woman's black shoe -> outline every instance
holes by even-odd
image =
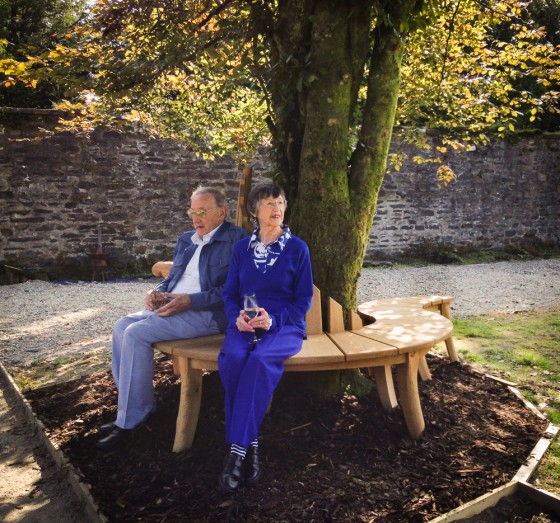
[[[233,453],[231,453],[226,457],[225,466],[219,478],[220,489],[225,493],[234,493],[242,484],[242,473],[243,457]]]
[[[243,463],[244,471],[244,481],[246,485],[252,486],[258,483],[262,474],[260,464],[258,447],[250,446],[247,452],[246,458]]]

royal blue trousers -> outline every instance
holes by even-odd
[[[284,361],[301,350],[304,334],[301,330],[289,325],[270,332],[266,332],[261,335],[261,341],[255,345],[250,344],[252,333],[239,332],[236,328],[227,328],[223,347],[219,355],[218,363],[220,376],[225,392],[226,443],[237,444],[246,448],[258,437],[259,429],[275,390],[282,376],[284,369]]]

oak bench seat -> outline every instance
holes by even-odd
[[[453,346],[450,307],[453,297],[429,296],[370,301],[359,306],[356,313],[351,313],[348,320],[350,330],[345,330],[342,307],[332,299],[328,299],[328,331],[323,333],[320,293],[316,287],[312,305],[306,317],[308,339],[303,342],[302,351],[285,361],[285,370],[297,372],[363,368],[375,379],[381,404],[387,411],[399,405],[393,382],[392,367],[396,368],[400,404],[407,427],[412,438],[419,438],[425,427],[417,386],[418,372],[424,380],[431,379],[425,356],[436,342],[445,341],[450,359],[455,361],[459,358]],[[203,375],[205,371],[216,371],[218,355],[223,343],[223,334],[196,338],[155,343],[153,348],[172,356],[175,372],[180,375],[181,389],[173,452],[179,452],[192,447],[200,410]],[[246,166],[240,178],[235,223],[251,232],[252,228],[245,204],[251,188],[252,169]],[[152,266],[152,273],[157,277],[167,277],[173,262],[161,261]]]
[[[382,300],[361,305],[358,309],[359,316],[354,313],[349,321],[351,330],[345,330],[341,306],[333,300],[329,299],[327,332],[323,332],[319,290],[315,288],[312,306],[306,317],[308,338],[304,340],[301,352],[285,360],[286,372],[296,372],[366,368],[376,382],[378,392],[383,408],[390,409],[398,405],[392,377],[392,366],[396,366],[397,380],[400,404],[410,436],[415,439],[421,436],[425,427],[418,391],[417,377],[419,370],[423,379],[429,379],[429,371],[425,362],[425,354],[438,342],[451,339],[453,327],[451,321],[438,311],[426,310],[445,300],[450,303],[452,297],[423,297],[413,298],[399,306],[393,302],[383,306]],[[154,343],[154,348],[173,357],[175,371],[180,375],[181,387],[179,408],[173,452],[179,452],[192,447],[200,410],[203,374],[207,371],[217,371],[218,355],[223,343],[223,334],[188,339]],[[362,325],[362,318],[374,323]]]

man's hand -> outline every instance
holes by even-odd
[[[164,293],[167,299],[171,299],[171,301],[157,310],[158,316],[164,317],[173,315],[178,313],[187,311],[191,309],[192,303],[189,294],[182,294]]]
[[[145,306],[147,310],[152,311],[156,310],[158,308],[163,306],[168,301],[167,298],[168,294],[163,292],[157,291],[156,289],[152,289],[145,295]]]

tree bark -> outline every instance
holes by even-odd
[[[371,1],[359,0],[344,2],[333,0],[293,0],[286,3],[300,15],[305,12],[304,23],[289,25],[281,10],[278,20],[284,31],[274,33],[277,65],[287,71],[271,78],[273,105],[275,109],[276,148],[280,170],[279,182],[287,184],[291,208],[289,216],[290,225],[310,246],[315,281],[325,297],[332,297],[347,309],[355,309],[357,284],[360,275],[386,164],[395,114],[404,44],[400,29],[407,16],[412,17],[417,3],[413,0],[400,1],[397,9],[389,2],[390,14]],[[364,105],[358,102],[359,88],[368,90]],[[297,66],[288,64],[293,60],[297,61]]]

